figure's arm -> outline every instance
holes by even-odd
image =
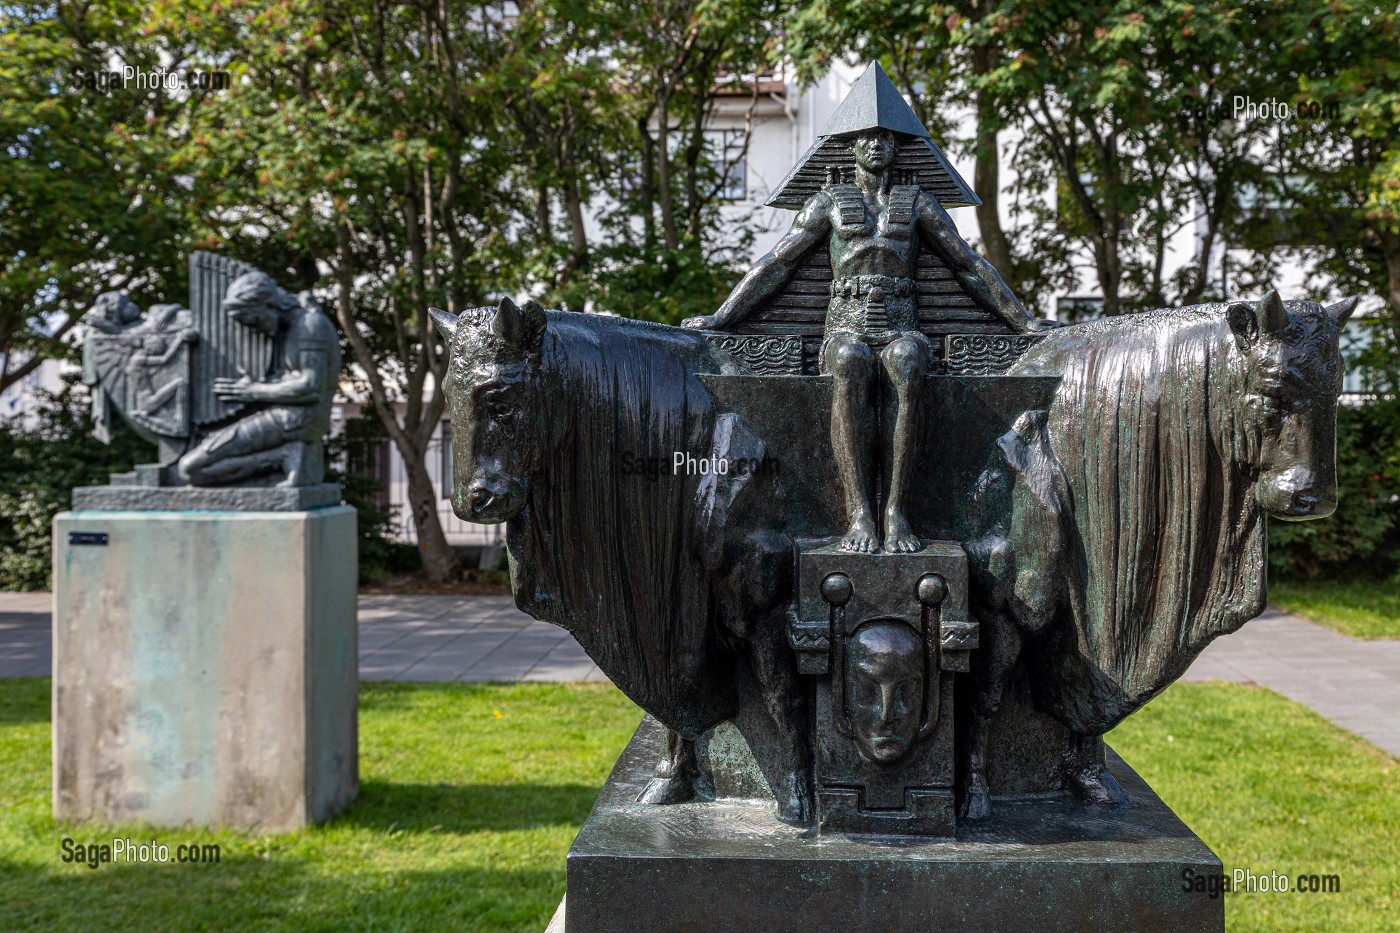
[[[321,400],[325,388],[322,374],[324,367],[324,353],[320,350],[302,350],[298,355],[298,369],[275,381],[267,382],[253,382],[247,379],[216,379],[214,389],[216,395],[228,400],[302,406],[314,404]]]
[[[191,328],[187,328],[178,332],[175,339],[171,341],[169,346],[159,358],[147,361],[156,365],[166,365],[171,362],[185,344],[190,344],[196,342],[198,338],[198,332]]]
[[[714,314],[686,319],[682,326],[707,329],[722,329],[741,321],[772,297],[785,285],[802,263],[805,256],[828,236],[830,229],[831,199],[825,191],[819,191],[803,207],[790,230],[771,251],[756,261],[731,294]]]
[[[917,222],[919,230],[928,246],[938,254],[973,298],[1019,332],[1027,332],[1039,329],[1039,323],[1028,314],[993,266],[976,252],[961,238],[951,217],[938,201],[925,193],[920,193],[917,208]]]

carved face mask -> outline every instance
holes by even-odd
[[[921,723],[924,671],[921,639],[909,626],[898,622],[885,621],[865,624],[849,637],[846,653],[847,708],[853,736],[863,758],[876,763],[890,764],[904,757],[916,741]]]

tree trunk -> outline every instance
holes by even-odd
[[[664,244],[670,250],[678,249],[679,237],[674,207],[669,146],[669,100],[667,96],[663,96],[658,105],[658,139],[656,148],[657,184],[657,198],[661,211],[661,227]]]
[[[988,260],[1014,291],[1016,281],[1011,247],[1000,221],[999,208],[999,158],[998,133],[994,130],[982,133],[980,127],[983,123],[979,118],[979,133],[974,170],[974,190],[981,202],[975,209],[984,251]]]
[[[999,211],[1000,184],[999,179],[999,134],[995,128],[996,106],[990,94],[980,90],[976,97],[977,121],[973,189],[982,203],[976,207],[976,211],[983,249],[988,260],[1015,293],[1017,287],[1011,246],[1002,226]],[[981,75],[989,73],[995,65],[996,49],[988,45],[978,45],[973,49],[972,61],[974,74]]]
[[[407,429],[398,419],[386,385],[368,342],[358,328],[353,311],[354,266],[350,229],[343,220],[336,225],[337,240],[335,274],[337,284],[336,317],[342,332],[367,380],[375,413],[404,461],[409,482],[409,502],[418,536],[424,572],[436,583],[454,579],[458,570],[456,558],[443,533],[437,510],[436,494],[426,470],[424,458],[429,431]],[[436,417],[437,401],[428,406],[430,417]]]
[[[1396,343],[1400,346],[1400,234],[1390,234],[1381,238],[1385,254],[1386,282],[1385,297],[1388,309],[1391,329]]]
[[[439,492],[432,482],[423,458],[415,452],[402,451],[407,479],[407,496],[418,537],[418,546],[425,573],[434,582],[448,581],[456,578],[460,569],[457,558],[443,531],[438,511]]]

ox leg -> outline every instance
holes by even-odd
[[[1101,737],[1080,735],[1071,733],[1062,752],[1062,762],[1067,786],[1077,799],[1085,803],[1103,805],[1114,805],[1126,803],[1126,797],[1117,782],[1100,761],[1099,754]]]
[[[780,611],[762,619],[755,636],[749,643],[751,668],[758,685],[764,709],[773,726],[781,778],[774,790],[779,818],[789,823],[808,824],[815,818],[812,752],[808,737],[806,693],[796,672],[792,650],[786,643],[784,614]]]
[[[1023,641],[1021,633],[1010,619],[999,613],[977,614],[980,622],[980,645],[973,653],[973,686],[969,720],[969,733],[966,739],[964,764],[965,784],[959,814],[970,821],[989,817],[991,810],[991,790],[986,777],[989,733],[992,721],[1006,694],[1014,668],[1020,656]]]
[[[674,804],[688,802],[696,797],[695,784],[697,775],[695,745],[693,740],[685,739],[672,730],[667,729],[663,754],[652,779],[638,796],[638,802],[649,804]]]

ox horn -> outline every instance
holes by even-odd
[[[438,329],[445,341],[450,343],[454,336],[458,320],[458,316],[447,311],[434,307],[430,307],[429,312],[433,322]]]
[[[509,296],[502,298],[490,325],[492,331],[505,345],[528,353],[538,350],[546,327],[546,316],[541,306],[533,299],[525,301],[523,306],[517,306]]]
[[[1258,302],[1256,309],[1257,320],[1262,333],[1270,335],[1277,335],[1283,333],[1287,328],[1289,320],[1281,298],[1276,290],[1272,290]]]
[[[1360,296],[1354,296],[1342,300],[1326,307],[1326,311],[1329,316],[1339,327],[1344,325],[1354,312],[1360,300]]]

